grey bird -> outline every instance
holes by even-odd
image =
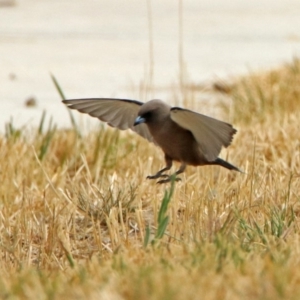
[[[230,124],[198,113],[190,110],[178,107],[173,107],[160,100],[151,100],[145,103],[134,100],[110,98],[93,98],[89,99],[83,99],[63,100],[63,102],[68,108],[77,110],[108,123],[109,126],[115,127],[121,130],[130,129],[149,141],[154,143],[159,146],[164,151],[166,166],[155,174],[147,177],[147,179],[161,179],[156,183],[166,183],[173,179],[181,180],[175,176],[185,171],[187,165],[199,166],[208,165],[219,165],[228,169],[241,172],[239,169],[228,162],[218,157],[222,147],[228,147],[231,143],[233,136],[237,131]],[[181,163],[180,168],[171,176],[163,173],[171,169],[173,160]]]

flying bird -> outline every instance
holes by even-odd
[[[170,181],[174,178],[180,180],[176,175],[183,173],[187,165],[199,166],[208,165],[219,165],[228,169],[241,172],[238,168],[226,161],[218,157],[222,147],[228,147],[231,143],[233,136],[237,131],[232,125],[224,122],[198,113],[190,110],[178,107],[172,107],[166,103],[160,100],[151,100],[145,103],[134,100],[111,98],[93,98],[89,99],[83,99],[63,100],[62,102],[70,108],[97,118],[111,126],[123,130],[130,129],[149,141],[157,145],[164,151],[166,166],[154,175],[149,175],[146,179],[161,179],[156,183],[165,183]],[[180,168],[171,176],[163,173],[171,169],[173,160],[181,163]]]

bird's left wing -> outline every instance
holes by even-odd
[[[150,133],[146,124],[141,124],[137,126],[133,126],[135,120],[138,115],[138,112],[143,102],[138,101],[134,100],[111,98],[92,98],[90,99],[79,99],[63,100],[62,102],[67,105],[68,108],[77,110],[80,112],[88,114],[93,117],[100,119],[102,121],[107,122],[109,126],[115,127],[121,130],[131,129],[144,138],[153,143],[152,135]]]
[[[204,156],[208,161],[212,161],[216,160],[221,150],[222,146],[226,147],[229,146],[233,138],[233,135],[238,131],[229,124],[207,116],[185,109],[177,107],[172,107],[170,114],[172,120],[185,129],[190,131],[193,135],[198,144],[201,151]]]

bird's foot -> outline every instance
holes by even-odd
[[[156,183],[158,184],[162,184],[174,181],[178,182],[176,181],[181,181],[181,178],[177,177],[176,177],[173,175],[169,176],[166,177],[168,178],[160,180]]]
[[[154,175],[150,175],[145,178],[148,179],[155,179],[163,177],[165,178],[170,176],[166,174],[160,174],[158,173]]]

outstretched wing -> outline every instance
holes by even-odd
[[[132,100],[125,99],[107,98],[92,98],[90,99],[81,99],[63,100],[62,102],[67,105],[71,109],[75,109],[83,113],[89,114],[90,116],[98,118],[102,121],[107,122],[111,126],[123,130],[130,129],[137,133],[144,138],[153,143],[153,139],[148,129],[146,124],[142,124],[135,126],[133,126],[135,120],[138,115],[138,112],[143,102]]]
[[[173,107],[170,114],[172,120],[182,127],[188,130],[192,133],[198,144],[200,149],[204,156],[208,161],[212,161],[216,160],[221,150],[222,146],[226,147],[229,146],[233,138],[233,135],[238,131],[229,124],[207,116],[185,109],[177,107]]]

